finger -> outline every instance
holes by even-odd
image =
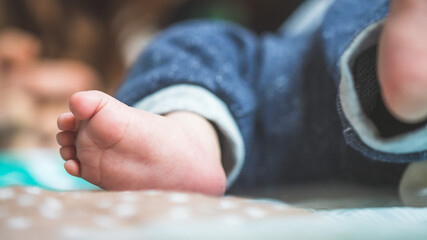
[[[63,159],[66,160],[76,159],[76,150],[75,146],[65,146],[60,148],[60,154]]]
[[[68,160],[64,163],[64,167],[67,172],[71,175],[76,177],[80,177],[80,163],[76,160]]]
[[[78,129],[79,122],[71,112],[66,112],[68,113],[64,113],[58,116],[57,121],[58,128],[63,131],[74,131]]]
[[[74,144],[77,133],[72,131],[64,131],[66,132],[61,132],[57,134],[56,138],[59,145],[62,146],[73,146]]]

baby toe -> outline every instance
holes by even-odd
[[[75,141],[76,135],[78,133],[71,131],[66,131],[58,133],[56,137],[57,141],[60,146],[73,146]]]
[[[78,161],[74,160],[68,160],[64,163],[64,167],[67,172],[71,175],[76,177],[80,177],[80,163]]]
[[[71,112],[66,112],[68,113],[64,113],[58,116],[57,121],[58,128],[63,131],[69,131],[76,130],[78,127],[78,122],[75,117]]]
[[[60,154],[63,159],[66,160],[76,159],[76,148],[73,146],[65,146],[60,148]]]

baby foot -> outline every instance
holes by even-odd
[[[61,146],[60,153],[65,162],[65,168],[69,174],[80,177],[106,190],[134,190],[155,188],[166,190],[194,191],[207,194],[220,195],[224,193],[226,183],[224,170],[221,165],[220,149],[215,131],[209,122],[195,114],[184,112],[178,112],[162,116],[129,107],[115,99],[99,91],[89,91],[75,93],[70,100],[70,113],[61,114],[58,118],[58,128],[63,131],[57,134],[57,141]]]
[[[423,0],[394,0],[392,3],[390,14],[385,24],[384,30],[381,38],[379,51],[379,67],[378,71],[383,98],[387,106],[393,115],[399,119],[408,122],[415,122],[423,120],[427,117],[427,1]]]

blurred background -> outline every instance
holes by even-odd
[[[303,0],[236,0],[230,1],[222,0],[38,0],[0,0],[0,149],[36,147],[48,148],[56,146],[56,118],[58,114],[68,110],[67,102],[72,93],[82,90],[98,89],[113,95],[121,82],[128,68],[151,38],[159,31],[179,21],[204,18],[224,19],[236,22],[258,33],[276,30]]]
[[[75,92],[83,90],[97,89],[113,95],[132,63],[147,44],[158,32],[177,22],[192,19],[222,19],[236,22],[260,34],[267,31],[275,31],[303,0],[151,0],[0,0],[0,186],[20,184],[41,186],[46,188],[60,190],[94,188],[90,184],[67,175],[62,166],[55,137],[57,132],[56,119],[60,113],[68,111],[68,99]]]

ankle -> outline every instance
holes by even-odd
[[[177,112],[173,112],[165,115],[167,118],[172,119],[178,123],[193,134],[200,141],[207,147],[208,152],[219,159],[221,158],[221,151],[218,137],[215,129],[211,123],[207,120],[199,115],[189,112],[179,111]]]
[[[221,150],[219,140],[215,129],[209,121],[202,117],[194,113],[181,111],[167,114],[166,117],[173,120],[180,125],[195,143],[194,146],[197,150],[198,154],[194,159],[190,159],[192,166],[197,170],[190,173],[189,180],[188,190],[218,196],[223,195],[226,189],[226,179],[225,172],[222,165],[221,158]]]

